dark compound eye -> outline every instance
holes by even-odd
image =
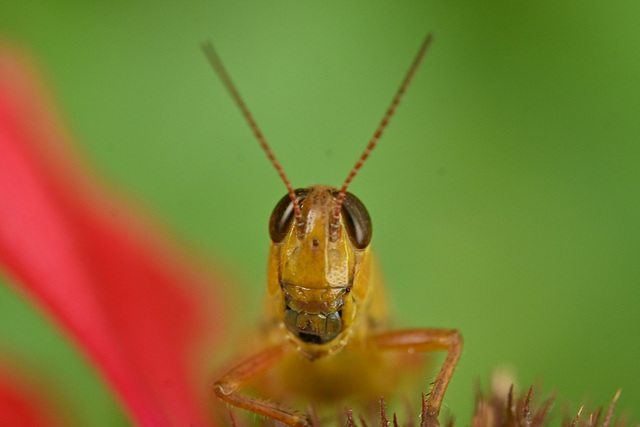
[[[273,210],[269,223],[269,231],[271,240],[275,243],[279,243],[283,241],[287,234],[291,223],[294,217],[294,210],[293,203],[287,193],[278,203]],[[295,192],[299,203],[301,204],[304,199],[310,192],[306,189],[297,189]]]
[[[356,248],[363,249],[369,245],[372,235],[372,223],[367,210],[362,202],[353,194],[347,192],[342,207],[342,213],[349,238]]]

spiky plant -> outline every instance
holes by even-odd
[[[556,399],[554,393],[543,399],[534,397],[532,385],[526,394],[519,397],[515,396],[513,384],[506,394],[497,389],[486,395],[481,392],[477,392],[474,412],[471,422],[471,427],[539,427],[548,426],[553,423],[553,418],[552,410]],[[347,427],[372,427],[378,425],[382,427],[426,427],[424,422],[426,407],[426,396],[422,394],[422,408],[419,417],[408,416],[406,420],[400,421],[395,412],[389,417],[387,413],[384,398],[380,399],[378,416],[368,416],[362,413],[354,414],[353,409],[348,408],[344,410],[344,415],[337,414],[339,419],[338,424]],[[625,427],[629,422],[623,417],[614,418],[613,413],[621,391],[617,391],[606,411],[601,407],[593,411],[588,415],[583,414],[585,409],[583,405],[574,416],[564,415],[559,424],[562,427]],[[232,409],[229,415],[232,427],[245,427],[250,425],[255,418],[245,413],[240,413]],[[308,417],[314,427],[320,427],[331,424],[325,421],[321,421],[313,406],[307,412]],[[272,420],[262,419],[262,426],[275,426],[280,424]],[[453,427],[455,423],[453,417],[446,422],[446,427]]]

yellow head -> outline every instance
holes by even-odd
[[[342,347],[349,340],[353,324],[359,321],[358,314],[368,303],[370,266],[368,255],[368,248],[372,232],[371,221],[365,206],[353,195],[347,192],[340,211],[339,221],[334,220],[336,201],[339,191],[329,186],[315,186],[305,189],[295,190],[301,213],[300,221],[295,217],[293,203],[288,194],[276,205],[272,214],[269,228],[272,242],[270,252],[268,274],[269,303],[272,320],[285,330],[289,339],[303,354],[312,359],[331,353]]]

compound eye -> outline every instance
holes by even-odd
[[[272,213],[269,223],[269,229],[270,237],[273,243],[281,243],[288,233],[292,221],[294,217],[294,210],[293,203],[288,193],[276,205]],[[299,205],[305,199],[309,192],[307,189],[297,189],[295,191]]]
[[[369,245],[372,235],[372,223],[367,210],[362,202],[353,194],[347,192],[344,199],[342,209],[342,213],[349,238],[355,247],[359,249],[364,249]]]

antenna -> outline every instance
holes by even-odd
[[[289,196],[293,204],[295,218],[297,227],[302,227],[304,222],[295,191],[270,147],[263,136],[254,119],[225,69],[211,42],[207,41],[202,43],[202,48],[209,61],[233,99],[236,103],[264,151],[279,175],[285,184],[287,188]]]
[[[415,74],[433,39],[433,35],[429,32],[423,42],[411,66],[383,118],[374,135],[346,179],[339,192],[336,198],[336,202],[331,223],[331,239],[335,241],[338,236],[340,212],[346,193],[347,188],[370,154],[373,149],[377,144],[382,134],[389,122]]]

